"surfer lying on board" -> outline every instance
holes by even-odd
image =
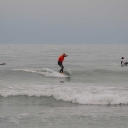
[[[1,63],[3,64],[0,64],[1,65],[6,65],[6,63]]]
[[[62,63],[64,61],[64,57],[67,57],[68,55],[67,56],[64,52],[63,55],[61,55],[58,59],[58,65],[61,67],[60,72],[60,73],[64,73],[63,72],[64,67]]]
[[[124,57],[122,57],[121,60],[121,66],[125,66],[123,65],[127,66],[128,64],[128,62],[124,60]]]

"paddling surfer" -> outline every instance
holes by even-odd
[[[58,65],[61,67],[60,72],[60,73],[64,73],[63,72],[64,67],[62,63],[63,63],[64,59],[64,57],[67,57],[68,55],[67,56],[64,52],[63,55],[61,55],[58,59]]]
[[[6,63],[1,63],[0,65],[6,65]]]

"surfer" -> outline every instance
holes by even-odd
[[[0,64],[1,65],[6,65],[6,63],[1,63],[3,64]]]
[[[124,57],[122,57],[121,60],[121,66],[125,66],[123,65],[127,66],[128,64],[128,62],[124,60]]]
[[[61,55],[58,59],[58,65],[61,67],[60,72],[60,73],[64,73],[63,72],[64,67],[62,63],[64,61],[64,57],[67,57],[68,55],[67,56],[64,52],[63,55]]]

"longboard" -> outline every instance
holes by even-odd
[[[63,78],[64,77],[70,78],[70,75],[68,75],[65,73],[61,73],[59,72]]]

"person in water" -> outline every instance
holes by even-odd
[[[128,62],[124,60],[124,57],[122,57],[121,60],[121,66],[123,66],[126,65],[124,66],[128,65]]]
[[[67,57],[68,55],[67,56],[64,52],[63,55],[61,55],[58,59],[58,65],[61,67],[60,72],[60,73],[64,73],[63,72],[64,67],[62,63],[63,63],[64,59],[64,57]]]
[[[6,65],[6,63],[1,63],[3,64],[0,64],[1,65]]]

